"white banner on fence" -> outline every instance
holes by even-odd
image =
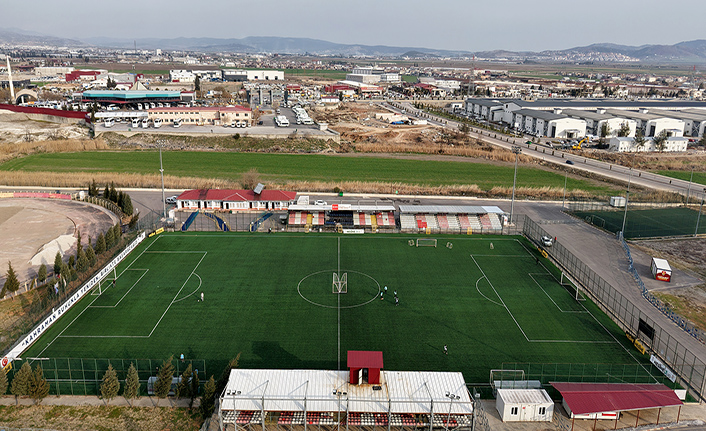
[[[96,285],[110,272],[138,245],[146,238],[145,232],[143,232],[109,263],[105,266],[88,281],[83,285],[69,298],[49,315],[44,321],[39,324],[14,348],[3,358],[1,363],[5,363],[13,360],[17,358],[53,324],[67,311],[74,305],[92,288]]]
[[[653,353],[650,357],[650,362],[658,368],[670,381],[675,382],[676,378],[676,374],[663,362],[656,356]]]
[[[345,234],[364,234],[364,229],[342,229],[342,232]]]

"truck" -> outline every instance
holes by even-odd
[[[275,122],[278,127],[288,127],[289,125],[289,120],[285,117],[287,116],[280,115],[275,117]]]

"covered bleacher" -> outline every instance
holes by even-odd
[[[400,205],[400,222],[401,232],[447,233],[461,233],[465,234],[478,233],[501,233],[506,217],[503,211],[496,206],[465,206],[443,205]]]
[[[294,430],[348,430],[352,427],[370,427],[379,426],[399,429],[434,429],[471,430],[473,405],[462,374],[458,372],[438,372],[380,371],[380,384],[349,384],[349,371],[307,370],[233,369],[224,392],[220,395],[219,412],[220,430],[258,431],[266,429],[287,431]]]
[[[340,231],[344,229],[362,229],[367,232],[377,232],[381,230],[388,230],[397,228],[394,213],[396,208],[390,203],[382,203],[377,202],[369,204],[334,204],[318,205],[306,203],[299,203],[289,206],[288,225],[290,231]]]

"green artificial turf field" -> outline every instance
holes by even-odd
[[[697,232],[701,234],[706,233],[706,218],[702,218],[696,210],[684,207],[635,210],[628,209],[626,217],[624,210],[608,211],[597,210],[593,211],[576,211],[574,215],[610,232],[616,233],[621,230],[624,216],[626,220],[624,237],[627,239],[640,238],[693,235]]]
[[[490,370],[501,368],[504,362],[632,364],[631,377],[648,375],[649,362],[632,347],[618,327],[588,300],[575,301],[573,290],[558,283],[556,271],[522,237],[437,237],[438,247],[410,247],[411,235],[340,236],[334,235],[174,233],[148,238],[118,266],[116,286],[112,287],[112,274],[102,283],[102,293],[91,291],[40,338],[23,356],[49,358],[42,366],[51,368],[51,358],[125,358],[125,369],[134,358],[164,359],[184,353],[188,360],[199,359],[202,376],[218,374],[227,361],[241,352],[241,368],[345,369],[346,350],[382,350],[386,370],[462,371],[468,383],[488,383]],[[347,274],[347,294],[333,293],[333,273]],[[94,367],[85,360],[70,367]],[[98,380],[104,371],[95,371]],[[399,306],[393,299],[397,291]]]

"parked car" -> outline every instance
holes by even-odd
[[[177,196],[175,194],[174,196],[168,197],[165,199],[165,203],[170,204],[176,204],[177,200]]]
[[[553,239],[550,237],[545,235],[541,237],[541,242],[544,246],[549,247],[551,247],[553,244]]]
[[[573,165],[574,165],[574,162],[571,160],[566,160],[566,164]]]
[[[323,206],[328,204],[326,203],[328,202],[326,202],[322,200],[316,200],[314,204],[317,205]]]

